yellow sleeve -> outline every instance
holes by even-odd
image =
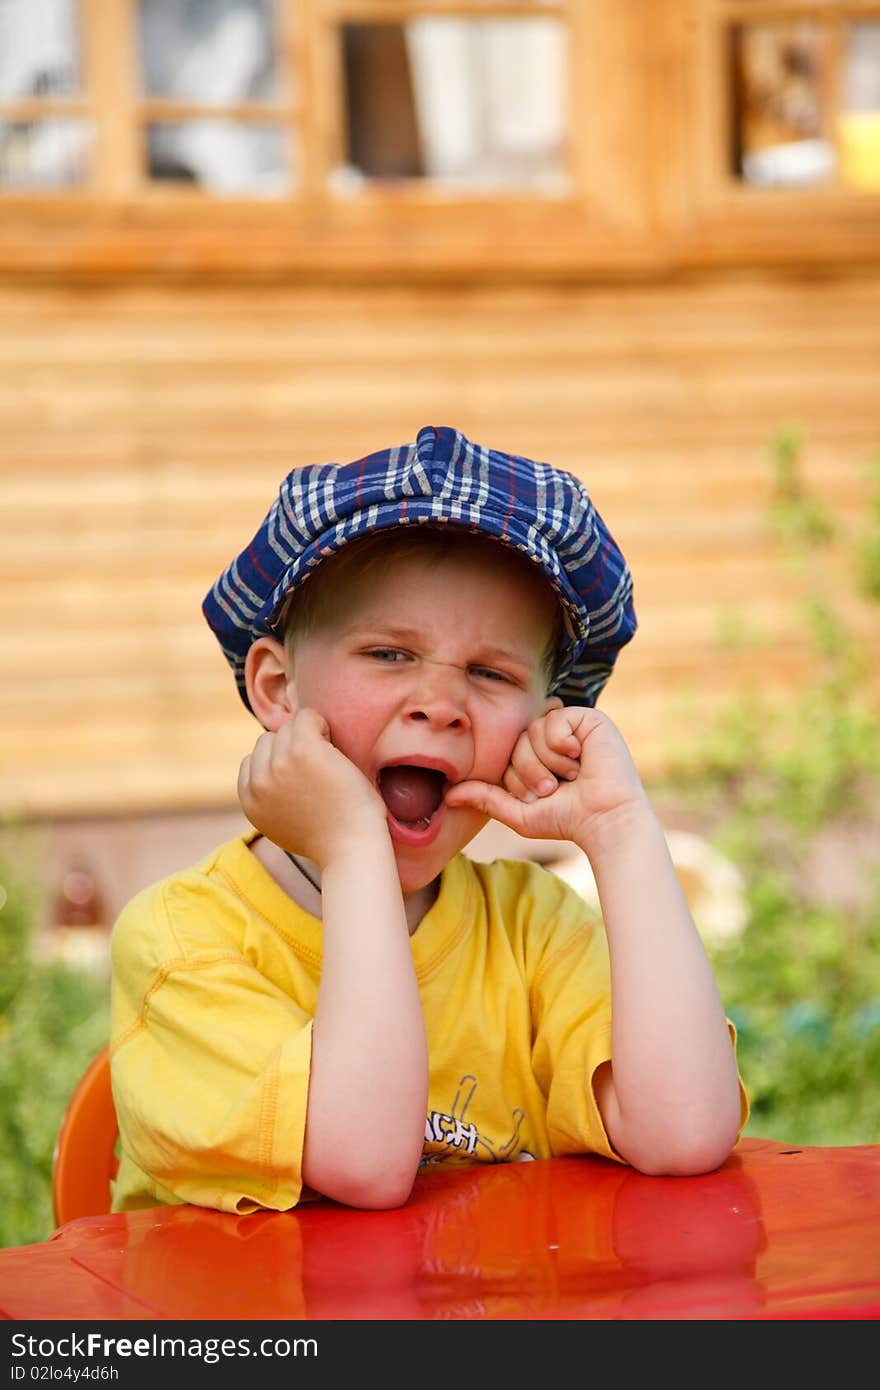
[[[176,895],[172,914],[161,886],[138,896],[122,913],[113,930],[111,1075],[119,1122],[122,1155],[113,1198],[114,1211],[144,1204],[189,1202],[244,1214],[260,1208],[288,1209],[303,1196],[301,1171],[311,1050],[312,1014],[253,964],[234,913],[210,887]]]

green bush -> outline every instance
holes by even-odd
[[[741,866],[746,884],[747,927],[733,946],[713,952],[716,974],[728,1012],[738,1029],[740,1062],[753,1107],[746,1133],[802,1144],[880,1143],[880,894],[875,887],[861,907],[839,908],[813,901],[800,889],[785,840],[765,818],[733,816],[715,840]],[[787,799],[786,789],[780,788],[780,800]]]
[[[12,853],[7,849],[0,853],[0,1190],[5,1195],[0,1211],[0,1247],[43,1241],[54,1229],[51,1205],[51,1165],[56,1133],[73,1086],[89,1061],[107,1039],[109,1026],[109,995],[107,981],[87,971],[35,958],[34,945],[40,905],[31,877],[12,867]]]
[[[745,886],[746,926],[735,942],[709,947],[725,1006],[738,1030],[740,1063],[753,1108],[746,1133],[804,1145],[880,1143],[880,855],[852,857],[845,892],[831,892],[814,868],[821,839],[836,830],[838,847],[855,841],[857,832],[880,847],[880,730],[876,694],[876,650],[870,654],[874,667],[821,590],[821,568],[808,562],[819,551],[833,547],[856,562],[849,570],[864,601],[880,601],[880,591],[870,557],[880,554],[880,504],[874,503],[865,534],[847,539],[808,492],[799,474],[804,435],[787,430],[773,445],[777,487],[769,521],[783,549],[780,557],[804,582],[802,620],[815,656],[816,679],[781,706],[751,693],[737,695],[706,739],[671,754],[672,771],[661,790],[676,797],[711,826],[710,841],[738,866]]]

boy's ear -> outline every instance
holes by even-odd
[[[560,709],[564,707],[564,703],[560,697],[556,696],[547,696],[544,701],[543,712],[544,716],[554,709]]]
[[[260,637],[254,641],[247,653],[244,670],[247,693],[252,710],[265,729],[275,732],[288,715],[295,712],[285,649],[282,643],[270,637]]]

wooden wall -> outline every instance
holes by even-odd
[[[797,612],[802,594],[820,581],[873,651],[880,650],[878,612],[852,600],[849,578],[826,559],[822,573],[791,573],[766,525],[773,478],[768,446],[780,429],[795,423],[806,432],[805,478],[854,536],[867,522],[866,464],[880,446],[880,266],[850,275],[733,271],[638,284],[254,284],[0,283],[0,653],[0,808],[6,816],[78,815],[232,807],[238,762],[258,734],[200,612],[201,599],[218,572],[255,530],[287,469],[315,461],[340,461],[411,438],[423,423],[455,425],[479,442],[531,454],[579,473],[631,562],[640,628],[602,699],[649,775],[738,688],[785,694],[802,686],[815,664]]]

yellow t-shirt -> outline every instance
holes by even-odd
[[[122,910],[112,934],[111,1072],[122,1154],[113,1194],[114,1212],[159,1203],[187,1202],[237,1212],[290,1208],[309,1196],[301,1174],[313,1020],[321,965],[321,923],[291,900],[249,850],[255,830],[227,842],[192,867],[143,890]],[[595,1102],[590,1078],[612,1050],[609,963],[604,930],[594,911],[554,873],[527,860],[477,863],[460,854],[444,868],[438,897],[411,940],[429,1047],[430,1082],[422,1165],[522,1160],[569,1153],[597,1153],[615,1159]]]

